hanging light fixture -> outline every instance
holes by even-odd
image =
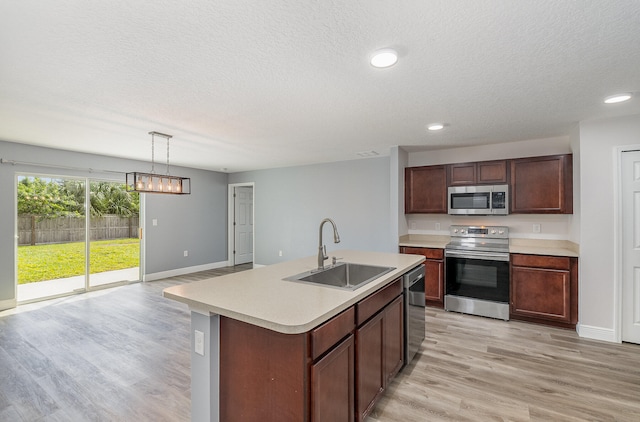
[[[190,194],[190,178],[169,175],[169,140],[173,136],[153,131],[148,133],[152,136],[152,166],[151,173],[134,172],[126,173],[126,183],[127,191],[133,191],[143,193],[152,193],[175,194],[181,195],[184,194]],[[167,144],[166,174],[159,174],[155,172],[155,136],[166,138]]]

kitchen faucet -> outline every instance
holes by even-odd
[[[323,243],[322,236],[322,231],[324,223],[329,222],[333,227],[334,239],[334,243],[339,243],[340,239],[335,222],[329,218],[326,218],[321,221],[319,229],[319,239],[318,262],[318,269],[319,271],[324,269],[324,260],[328,259],[328,256],[326,254],[326,247]]]

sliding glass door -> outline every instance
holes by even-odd
[[[41,176],[19,175],[17,179],[17,225],[18,229],[17,278],[17,298],[19,302],[28,302],[47,297],[59,296],[85,289],[86,281],[85,249],[86,229],[85,200],[85,180],[79,179]]]
[[[17,301],[22,303],[140,280],[139,202],[139,194],[126,192],[124,183],[52,176],[17,175],[17,225],[18,229],[17,280]]]
[[[140,258],[139,221],[139,194],[135,192],[127,192],[124,183],[104,181],[90,181],[90,232],[89,255],[89,287],[102,287],[108,284],[136,281],[140,280],[139,262]]]

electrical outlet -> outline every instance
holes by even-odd
[[[279,257],[282,257],[283,255],[283,254],[282,250],[279,250]]]
[[[185,250],[184,253],[184,257],[188,257],[188,250]]]
[[[436,223],[435,224],[435,230],[440,230],[441,228],[441,226],[439,222],[438,222]]]
[[[416,230],[416,224],[415,222],[411,222],[410,225],[410,229],[414,230],[415,228]]]
[[[157,226],[158,224],[158,220],[156,219],[152,219],[152,224],[153,226]]]
[[[203,332],[198,330],[194,330],[194,352],[199,355],[204,356],[204,334]]]
[[[533,233],[540,233],[541,231],[541,224],[535,223],[537,224],[533,224]]]

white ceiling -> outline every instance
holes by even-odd
[[[151,130],[172,134],[170,163],[227,172],[354,159],[364,150],[386,155],[392,145],[402,145],[413,151],[564,136],[581,120],[640,113],[640,0],[438,0],[312,0],[207,0],[195,1],[173,0],[46,1],[0,1],[0,140],[151,161]],[[370,52],[388,46],[400,51],[399,63],[389,69],[376,69],[368,64]],[[630,103],[603,105],[603,97],[621,91],[637,93]],[[449,124],[443,132],[427,133],[426,124],[441,121]]]

